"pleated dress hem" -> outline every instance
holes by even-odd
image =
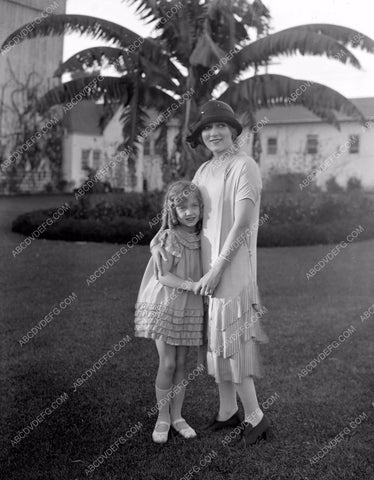
[[[208,329],[208,334],[210,347],[207,353],[207,363],[208,373],[214,377],[216,382],[229,381],[236,383],[242,383],[243,379],[248,376],[263,377],[263,371],[259,348],[259,343],[268,343],[268,338],[261,327],[260,316],[254,309],[252,304],[253,298],[252,286],[246,286],[239,294],[230,300],[215,298],[211,298],[210,313],[211,320]]]

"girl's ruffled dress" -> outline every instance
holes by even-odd
[[[154,263],[152,257],[148,263],[141,284],[135,308],[135,336],[154,339],[160,339],[168,344],[178,346],[198,346],[203,344],[203,300],[201,296],[179,288],[173,288],[162,285],[156,278],[154,274]],[[197,281],[201,279],[200,238],[197,233],[189,233],[177,226],[174,228],[165,230],[159,236],[160,242],[173,257],[173,265],[170,272],[183,279]]]

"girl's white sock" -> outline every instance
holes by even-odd
[[[170,400],[171,396],[170,394],[171,390],[170,386],[168,389],[161,389],[157,387],[157,384],[155,387],[157,401],[157,405],[159,412],[158,416],[158,420],[161,420],[169,423],[170,421]]]
[[[175,389],[174,391],[174,395],[171,401],[171,415],[172,421],[178,420],[182,417],[182,413],[181,413],[185,395],[186,387],[182,385],[178,385],[178,391],[177,393]]]

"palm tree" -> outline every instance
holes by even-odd
[[[151,37],[143,38],[123,26],[95,17],[79,15],[52,15],[45,19],[28,33],[28,38],[77,32],[110,42],[113,46],[97,47],[81,51],[60,65],[56,74],[73,73],[75,78],[51,90],[43,97],[42,102],[46,107],[59,103],[66,103],[90,83],[95,75],[86,75],[90,70],[110,63],[119,71],[119,76],[107,76],[89,90],[89,97],[95,100],[102,98],[106,105],[121,102],[124,108],[122,117],[124,146],[130,147],[130,161],[134,164],[141,133],[147,125],[146,110],[152,107],[161,112],[167,111],[180,120],[180,129],[175,139],[172,154],[168,155],[166,147],[166,122],[161,123],[158,140],[163,146],[165,171],[171,176],[190,176],[196,169],[204,154],[200,149],[192,150],[184,141],[190,121],[195,119],[200,105],[213,97],[224,100],[231,104],[247,125],[252,126],[256,120],[255,113],[259,108],[289,104],[289,97],[307,80],[260,72],[276,55],[325,55],[329,58],[361,68],[359,61],[347,47],[358,47],[369,52],[374,53],[374,40],[349,28],[327,24],[311,24],[293,27],[276,33],[269,33],[270,12],[260,0],[189,0],[126,0],[137,7],[136,11],[144,21],[156,25]],[[363,120],[363,116],[353,103],[333,89],[321,84],[314,83],[294,101],[304,106],[328,123],[338,126],[336,112],[340,111],[359,120]],[[5,40],[4,46],[25,27],[20,27]],[[223,60],[230,51],[236,53],[224,64]],[[183,93],[193,91],[193,96],[184,101]]]

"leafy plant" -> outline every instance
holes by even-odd
[[[26,174],[34,183],[37,179],[38,169],[45,158],[47,158],[51,169],[51,179],[49,191],[53,190],[61,180],[63,127],[60,122],[61,114],[60,109],[56,107],[48,112],[40,110],[38,106],[40,95],[41,78],[37,72],[33,71],[28,74],[26,80],[22,81],[17,78],[9,62],[8,64],[10,71],[16,84],[10,95],[10,106],[3,103],[2,107],[11,110],[14,116],[14,135],[11,142],[8,146],[10,163],[3,171],[7,177],[6,183],[11,192],[17,192]]]
[[[326,182],[326,189],[328,193],[341,193],[345,190],[344,189],[341,185],[339,185],[335,177],[330,177]]]
[[[191,176],[206,155],[205,149],[192,149],[184,142],[189,125],[197,116],[201,105],[214,96],[232,105],[245,124],[251,126],[255,124],[256,109],[278,105],[288,105],[291,97],[294,104],[302,105],[327,122],[338,127],[337,110],[363,122],[363,116],[354,104],[333,89],[315,82],[294,99],[295,92],[307,83],[304,79],[295,79],[285,76],[265,73],[264,67],[276,56],[297,54],[318,56],[325,55],[331,59],[360,68],[360,62],[347,47],[356,47],[374,53],[374,40],[347,27],[328,24],[309,24],[294,27],[270,34],[270,12],[261,0],[200,0],[126,0],[131,5],[136,5],[140,18],[155,26],[151,37],[143,38],[131,30],[113,22],[86,15],[52,15],[46,18],[25,35],[18,35],[21,39],[75,32],[108,42],[112,42],[112,46],[95,47],[79,52],[60,65],[56,73],[70,72],[76,78],[48,92],[40,102],[47,108],[57,103],[65,104],[85,88],[88,98],[103,100],[105,104],[121,103],[124,109],[122,114],[124,146],[129,147],[129,164],[134,166],[138,144],[142,139],[142,133],[149,120],[145,110],[152,108],[159,112],[170,112],[168,118],[177,117],[180,125],[170,156],[164,148],[164,171],[168,173],[168,180],[181,176]],[[103,75],[106,65],[114,65],[121,76],[105,76],[101,81],[91,82],[98,78],[91,73],[100,67]],[[260,156],[258,133],[253,138],[253,155],[258,162]],[[3,46],[25,27],[21,26],[5,40]],[[186,100],[182,95],[190,91],[195,93]],[[166,139],[166,128],[160,128],[160,135]],[[229,52],[236,52],[228,62]]]
[[[362,190],[362,184],[361,180],[356,177],[350,177],[347,182],[347,186],[346,187],[347,191],[351,191]]]

